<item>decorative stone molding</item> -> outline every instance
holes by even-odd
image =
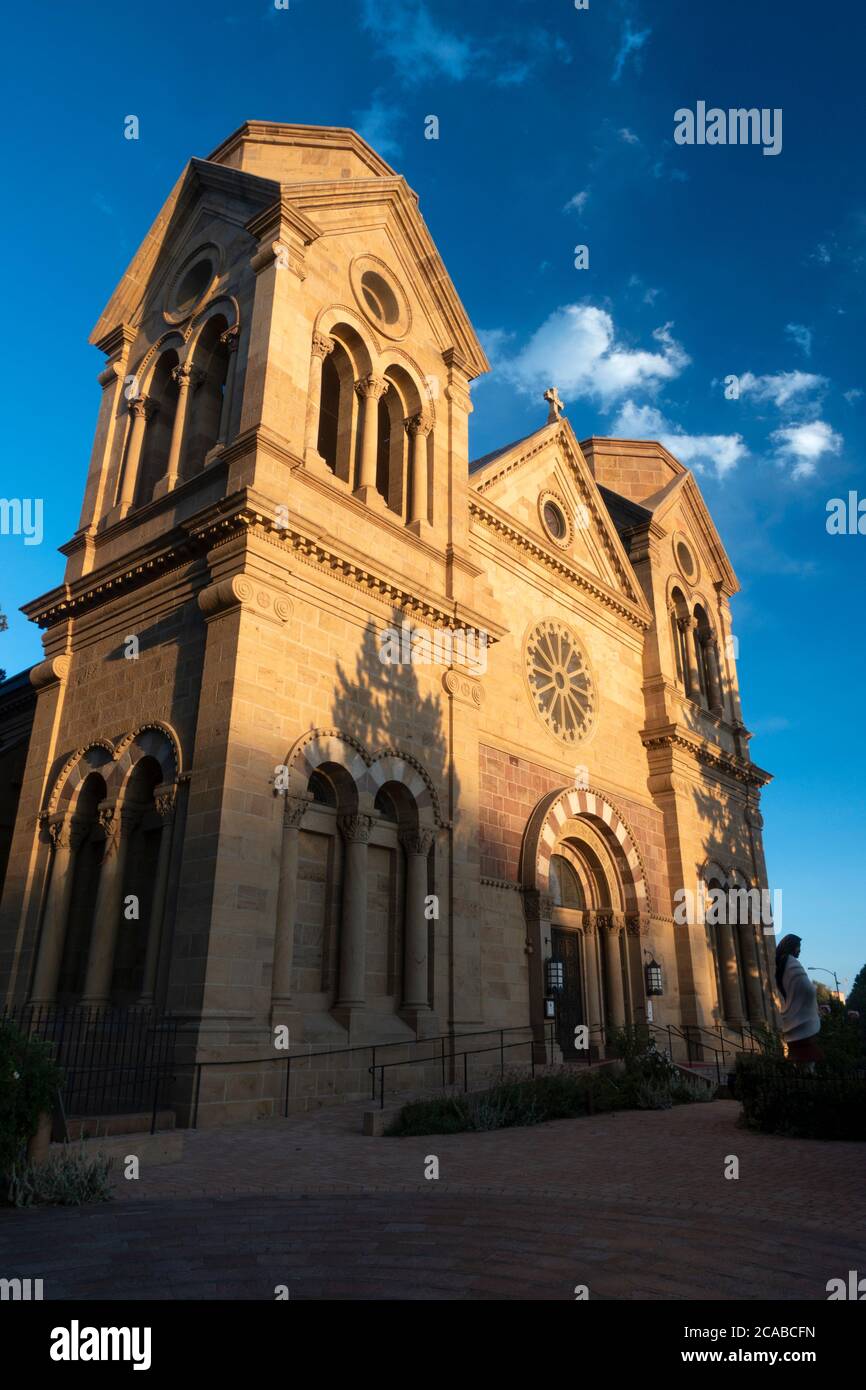
[[[404,422],[404,426],[408,435],[411,437],[419,436],[426,437],[433,431],[433,420],[429,414],[423,412],[414,415],[408,418]]]
[[[240,336],[240,325],[236,323],[220,334],[219,340],[220,344],[225,347],[229,353],[235,353],[238,347]]]
[[[335,345],[334,340],[325,334],[317,331],[313,333],[312,344],[312,355],[323,360],[334,351]]]
[[[399,833],[399,838],[402,846],[407,854],[427,857],[435,841],[435,834],[432,829],[422,828]]]
[[[458,702],[466,704],[478,710],[482,706],[484,692],[480,681],[458,668],[451,668],[443,674],[442,683],[447,693]]]
[[[641,735],[643,746],[648,749],[681,749],[699,764],[717,769],[730,775],[747,785],[758,788],[765,786],[772,780],[772,775],[748,760],[726,753],[680,731],[673,724],[655,732],[643,731]],[[689,783],[683,783],[684,790],[694,790]]]
[[[61,655],[42,662],[33,667],[29,674],[30,681],[36,690],[42,690],[54,684],[63,683],[68,677],[70,666],[70,657],[66,655]]]
[[[291,599],[285,595],[275,595],[263,586],[254,584],[250,578],[244,575],[235,575],[210,585],[199,592],[198,604],[207,622],[243,607],[279,623],[286,623],[292,617],[293,607]]]
[[[368,401],[378,402],[387,391],[391,384],[387,377],[371,374],[355,383],[355,390],[361,399]]]
[[[297,830],[300,826],[308,809],[314,802],[314,797],[310,792],[299,796],[286,794],[283,811],[283,827],[287,830]]]
[[[174,813],[177,795],[177,784],[161,784],[154,789],[154,803],[157,813],[163,821],[168,820]]]
[[[652,617],[646,613],[637,593],[632,601],[603,586],[571,561],[564,552],[554,551],[535,536],[521,530],[506,515],[481,502],[477,496],[469,496],[470,519],[474,519],[515,551],[543,565],[568,585],[575,585],[644,633],[652,626]],[[624,580],[626,587],[632,587],[628,580]],[[591,514],[593,509],[585,502]]]
[[[349,814],[338,817],[338,826],[345,839],[349,842],[368,843],[375,819],[371,816],[362,814]]]

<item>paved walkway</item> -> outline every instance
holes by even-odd
[[[85,1210],[42,1210],[0,1214],[0,1275],[44,1278],[46,1298],[273,1298],[276,1285],[287,1284],[292,1298],[573,1299],[575,1285],[586,1284],[592,1298],[825,1299],[827,1279],[866,1269],[866,1150],[863,1145],[787,1140],[737,1129],[738,1104],[723,1101],[660,1112],[628,1112],[490,1133],[410,1139],[372,1139],[359,1133],[361,1105],[229,1130],[188,1132],[181,1163],[147,1168],[136,1182],[117,1177],[115,1203]],[[728,1155],[739,1158],[739,1180],[723,1177]],[[430,1155],[439,1158],[439,1180],[423,1176]]]

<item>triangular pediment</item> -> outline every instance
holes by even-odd
[[[280,187],[270,180],[193,158],[184,169],[108,302],[90,336],[90,343],[97,345],[121,323],[138,325],[145,313],[148,299],[156,295],[186,246],[194,244],[198,228],[216,215],[223,222],[234,222],[240,231],[251,217],[274,203],[280,197]]]
[[[561,418],[506,448],[484,458],[471,467],[470,488],[484,505],[510,521],[511,525],[557,559],[563,561],[610,596],[617,596],[643,616],[649,616],[645,598],[569,421]],[[568,534],[558,537],[544,522],[545,507],[549,501],[564,514]]]
[[[653,523],[668,534],[683,533],[693,546],[698,557],[702,573],[710,587],[721,586],[726,594],[731,595],[739,591],[739,584],[721,539],[693,474],[689,471],[685,471],[654,496],[647,499],[643,504],[652,514]]]

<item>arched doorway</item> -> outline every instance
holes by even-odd
[[[543,1035],[544,1007],[550,980],[557,980],[555,1024],[556,1038],[565,1060],[586,1060],[585,1048],[575,1046],[575,1030],[582,1024],[588,1031],[590,1055],[604,1055],[605,1043],[616,1029],[646,1020],[641,961],[640,932],[647,930],[649,905],[644,872],[631,834],[609,801],[592,791],[565,789],[543,797],[530,818],[521,853],[521,874],[530,958],[530,1014],[540,1039]]]

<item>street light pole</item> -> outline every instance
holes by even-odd
[[[830,973],[833,977],[835,982],[837,998],[841,994],[838,977],[834,971],[827,968],[817,967],[808,967],[809,970],[817,970],[823,973]]]

